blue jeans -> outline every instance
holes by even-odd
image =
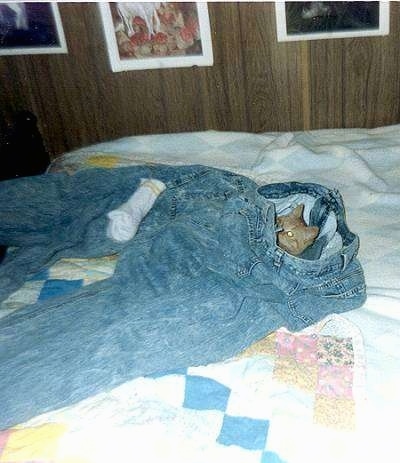
[[[151,168],[126,168],[111,172],[92,170],[81,173],[79,179],[81,186],[95,182],[106,204],[89,204],[82,195],[76,195],[76,178],[63,178],[63,209],[72,215],[75,229],[70,232],[82,239],[70,241],[63,228],[68,227],[66,216],[62,220],[40,211],[41,224],[39,233],[31,226],[31,237],[17,231],[23,225],[16,223],[12,234],[14,244],[30,241],[55,248],[57,257],[76,253],[80,256],[100,254],[114,249],[116,245],[105,237],[106,212],[125,200],[141,177],[150,176],[164,181],[168,186],[141,225],[135,239],[119,249],[120,256],[113,278],[81,288],[74,294],[44,301],[24,308],[0,320],[0,429],[11,426],[38,414],[71,404],[136,377],[217,361],[231,357],[275,329],[284,326],[291,330],[299,330],[319,320],[329,313],[346,311],[361,306],[365,299],[365,284],[362,269],[356,257],[359,240],[346,226],[344,206],[339,193],[315,184],[285,183],[259,187],[249,179],[227,172],[201,166],[179,167],[156,166]],[[291,196],[297,192],[318,199],[313,216],[323,221],[325,215],[333,211],[337,220],[337,230],[343,242],[341,249],[326,258],[303,259],[289,255],[276,245],[275,199]],[[50,175],[36,180],[55,189],[55,179]],[[81,223],[72,207],[87,211]],[[94,201],[92,190],[85,190],[88,201]],[[56,240],[51,246],[45,238],[46,233]],[[29,191],[30,181],[21,179],[28,183],[19,185]],[[3,230],[12,228],[5,218]],[[121,192],[114,197],[115,189]]]

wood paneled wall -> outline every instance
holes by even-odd
[[[211,67],[184,68],[113,73],[109,65],[98,6],[93,3],[60,3],[59,7],[69,50],[68,55],[41,55],[0,57],[0,116],[7,120],[16,110],[29,109],[37,115],[45,143],[52,157],[80,146],[128,135],[204,130],[208,129],[259,132],[341,127],[372,127],[400,123],[400,4],[391,1],[391,31],[389,36],[376,37],[277,43],[274,4],[270,2],[214,2],[208,4],[211,24],[215,65]]]

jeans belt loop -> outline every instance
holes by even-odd
[[[277,248],[275,252],[274,259],[274,265],[275,267],[280,268],[282,264],[282,260],[284,253],[280,248]]]
[[[343,272],[346,268],[348,264],[348,259],[346,254],[341,254],[342,260],[342,270]]]

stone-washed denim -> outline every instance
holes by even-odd
[[[346,225],[344,207],[339,193],[315,184],[285,183],[259,187],[247,178],[227,172],[202,166],[176,167],[155,166],[86,170],[74,175],[52,174],[0,183],[0,243],[20,246],[19,251],[10,253],[0,269],[3,297],[15,288],[14,276],[19,284],[28,276],[63,256],[94,256],[119,251],[120,257],[113,277],[85,287],[70,295],[57,297],[24,308],[0,319],[0,430],[44,412],[68,405],[142,375],[154,374],[229,358],[275,329],[284,326],[291,330],[299,330],[319,320],[329,313],[346,311],[361,306],[365,299],[365,284],[362,270],[356,256],[360,240]],[[274,199],[300,192],[315,196],[321,210],[312,213],[318,218],[335,211],[343,248],[328,258],[309,260],[291,256],[277,247]],[[135,238],[123,247],[106,238],[106,213],[126,200],[134,191],[142,177],[153,177],[165,182],[167,187],[141,225]]]

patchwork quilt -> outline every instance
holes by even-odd
[[[359,409],[363,407],[365,390],[363,346],[358,329],[336,314],[304,332],[295,334],[282,329],[270,335],[230,361],[172,372],[160,377],[143,377],[124,384],[109,393],[100,394],[70,407],[43,415],[6,431],[0,432],[0,463],[96,463],[125,460],[127,455],[142,456],[142,461],[199,462],[239,461],[245,463],[267,463],[321,461],[353,461],[348,457],[356,452],[354,444],[358,429]],[[108,256],[101,259],[63,259],[46,271],[38,274],[4,303],[8,310],[15,310],[27,303],[59,295],[112,275],[118,256]],[[316,432],[319,436],[318,441],[313,440]]]

